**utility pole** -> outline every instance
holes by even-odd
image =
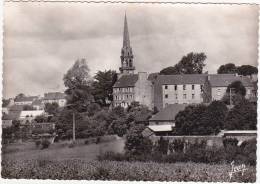
[[[229,94],[230,92],[229,96],[230,100],[230,107],[232,105],[231,94],[232,96],[231,92],[232,88],[230,88]]]
[[[74,143],[76,138],[75,137],[75,113],[73,111],[73,143]]]

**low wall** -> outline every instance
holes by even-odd
[[[207,145],[207,146],[211,147],[213,146],[218,147],[222,147],[223,145],[223,138],[218,136],[163,136],[164,139],[169,140],[169,143],[173,142],[175,140],[182,140],[186,142],[187,143],[194,144],[196,142],[200,143],[198,142],[206,141]],[[150,137],[153,143],[157,142],[160,138],[160,136],[152,136]]]

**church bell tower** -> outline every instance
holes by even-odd
[[[123,74],[133,74],[135,69],[135,67],[133,65],[133,58],[134,58],[131,46],[130,47],[130,42],[128,29],[126,13],[125,15],[124,24],[123,41],[123,46],[121,50],[121,57],[120,55],[121,61],[121,67],[119,69],[122,75]]]

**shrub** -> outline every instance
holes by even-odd
[[[177,153],[182,152],[183,152],[184,146],[184,141],[180,139],[177,139],[173,140],[169,145],[169,150],[171,153],[175,152],[179,152]]]
[[[239,141],[235,138],[224,138],[223,140],[223,144],[225,148],[229,145],[233,146],[237,146],[238,142]]]
[[[163,154],[167,154],[168,150],[169,140],[167,140],[162,137],[160,137],[160,138],[157,142],[156,152],[157,150],[158,152]]]
[[[41,142],[42,148],[43,149],[45,149],[49,147],[50,143],[51,142],[46,139]]]
[[[89,140],[85,140],[84,143],[86,145],[88,145],[90,143]]]
[[[41,144],[41,141],[40,140],[36,140],[35,143],[37,149]]]

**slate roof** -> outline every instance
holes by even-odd
[[[185,84],[204,84],[207,78],[207,74],[183,74],[181,75],[158,75],[157,79],[161,81],[162,84],[174,84],[178,85]]]
[[[224,74],[218,75],[220,74],[215,74],[213,75],[209,75],[209,81],[212,87],[226,87],[230,84],[235,81],[241,81],[244,86],[247,87],[253,87],[253,83],[251,82],[250,78],[249,78],[245,76],[237,76],[233,74]]]
[[[39,97],[37,96],[30,96],[26,97],[22,97],[14,99],[15,102],[28,102],[33,101]]]
[[[22,111],[24,106],[25,105],[12,105],[9,110],[10,111]]]
[[[54,100],[65,99],[65,94],[60,92],[52,92],[48,93],[45,93],[44,96],[44,100]]]
[[[38,99],[36,100],[34,100],[32,104],[34,106],[38,106],[42,105],[42,100]]]
[[[160,111],[151,118],[150,119],[149,121],[173,121],[175,120],[175,116],[181,111],[184,110],[187,105],[188,104],[171,104],[169,105]]]
[[[124,75],[120,77],[114,85],[113,87],[115,88],[122,87],[134,87],[136,82],[137,82],[138,78],[138,74],[130,74],[128,75]]]

